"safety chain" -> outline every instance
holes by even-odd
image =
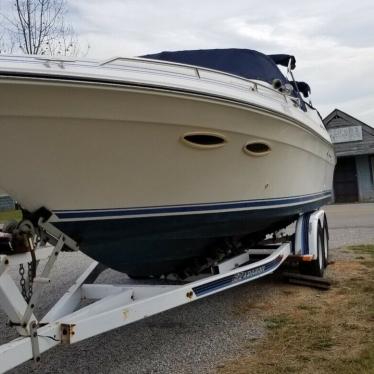
[[[28,264],[27,262],[28,270],[27,274],[28,280],[28,290],[26,286],[25,271],[24,264],[20,264],[19,267],[20,281],[21,291],[22,295],[27,303],[29,302],[32,296],[33,292],[33,276],[34,272],[33,270],[33,266],[31,262],[29,262]]]
[[[27,302],[28,302],[28,296],[26,288],[26,281],[24,276],[25,272],[24,265],[21,263],[19,266],[20,281],[21,291],[22,295]]]
[[[33,285],[34,275],[34,271],[32,263],[29,262],[28,265],[28,297],[26,301],[29,302],[32,296],[33,292]]]
[[[21,292],[26,302],[29,303],[33,293],[33,281],[35,276],[36,270],[36,264],[33,264],[33,262],[28,262],[27,265],[28,288],[27,290],[26,284],[25,273],[25,269],[23,264],[20,264],[19,267],[20,280]],[[34,243],[33,248],[36,248],[40,241],[40,237],[38,236],[37,236]],[[30,248],[30,251],[33,255],[32,251],[35,250]]]

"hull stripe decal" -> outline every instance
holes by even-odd
[[[206,295],[233,284],[240,283],[260,276],[264,273],[266,273],[278,267],[279,263],[282,261],[283,257],[281,255],[269,263],[253,268],[249,270],[234,274],[200,286],[193,288],[194,293],[199,297],[200,296]]]
[[[325,200],[331,198],[331,192],[327,191],[320,193],[294,197],[259,200],[238,201],[219,203],[208,203],[184,205],[159,206],[151,207],[133,208],[113,209],[91,210],[75,210],[71,211],[65,210],[59,210],[52,212],[60,219],[71,219],[117,217],[142,216],[182,213],[186,214],[197,213],[201,213],[213,211],[226,211],[269,208],[276,206],[281,206],[295,205],[320,200]]]

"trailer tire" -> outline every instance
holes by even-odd
[[[324,249],[324,266],[325,268],[328,266],[329,262],[329,254],[330,256],[329,249],[329,235],[327,219],[326,214],[324,217],[323,235],[324,241],[323,239]]]
[[[325,236],[325,232],[319,223],[318,225],[317,234],[317,258],[309,262],[300,262],[299,267],[300,273],[306,275],[310,275],[319,277],[323,277],[325,266],[326,268],[325,249],[324,240]]]

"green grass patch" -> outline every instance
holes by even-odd
[[[7,221],[11,221],[13,220],[18,221],[22,220],[22,211],[20,210],[14,210],[10,211],[1,211],[0,214],[0,223],[3,223]]]
[[[296,307],[299,308],[297,309],[306,311],[311,314],[316,314],[320,308],[314,305],[301,304]]]
[[[356,330],[360,329],[359,325],[358,325],[354,323],[349,323],[344,321],[338,325],[344,329],[347,330]]]
[[[310,343],[308,348],[313,350],[316,351],[323,351],[327,349],[331,348],[334,346],[334,342],[331,333],[330,329],[324,330],[318,328],[318,327],[314,329],[312,330],[314,331],[310,331],[310,335],[309,337]]]
[[[343,358],[332,360],[329,363],[327,372],[331,373],[340,374],[356,374],[360,373],[365,374],[369,374],[374,373],[374,343],[369,343],[356,357],[352,358]]]
[[[372,244],[368,245],[362,245],[348,246],[347,248],[352,251],[363,254],[368,254],[372,256],[374,256],[374,245],[370,245]]]
[[[273,316],[264,320],[265,324],[268,329],[278,329],[282,327],[283,327],[289,323],[289,319],[287,316],[283,315],[276,315],[278,316]]]
[[[374,268],[374,261],[365,261],[361,263],[367,267],[372,268]]]

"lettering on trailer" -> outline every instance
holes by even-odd
[[[355,141],[360,141],[363,139],[362,134],[362,127],[360,126],[348,126],[350,127],[345,127],[329,129],[328,131],[331,138],[332,143],[339,143]]]
[[[234,283],[247,279],[254,277],[261,274],[265,271],[265,266],[260,266],[260,267],[253,269],[248,270],[243,272],[237,273],[232,280],[232,283]]]
[[[271,261],[263,265],[247,270],[220,278],[211,282],[200,285],[193,288],[193,291],[197,297],[204,295],[209,294],[218,290],[226,287],[231,286],[236,283],[239,283],[247,281],[273,271],[279,266],[283,259],[283,255],[279,255],[279,256]]]

